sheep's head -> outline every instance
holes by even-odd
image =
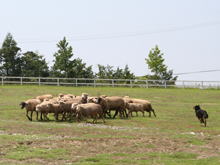
[[[82,93],[81,97],[84,103],[85,102],[86,103],[87,102],[88,94],[86,93]]]
[[[19,104],[21,107],[22,110],[26,105],[28,103],[22,102]]]
[[[98,103],[98,97],[88,97],[87,99],[87,103]]]
[[[60,98],[64,97],[64,94],[61,93],[57,96]]]

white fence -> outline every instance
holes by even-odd
[[[199,88],[203,89],[208,88],[220,88],[220,81],[185,81],[179,80],[175,81],[157,80],[143,80],[115,79],[98,79],[76,78],[59,78],[39,77],[0,77],[1,83],[1,85],[12,84],[18,84],[23,85],[27,84],[40,85],[46,85],[67,86],[91,86],[95,87],[100,86],[123,87],[132,87],[130,88],[137,87],[146,88],[155,87],[166,88],[170,87],[185,88]]]

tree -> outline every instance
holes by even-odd
[[[45,77],[49,76],[49,71],[48,66],[45,59],[40,55],[36,52],[29,51],[25,53],[24,53],[22,57],[21,56],[22,65],[21,63],[22,72],[22,76],[27,77]]]
[[[134,74],[130,72],[128,65],[126,65],[123,72],[124,77],[123,75],[124,79],[135,79],[135,75]]]
[[[72,77],[77,78],[93,78],[94,76],[92,70],[92,66],[86,67],[86,63],[83,63],[81,59],[80,58],[74,59],[73,58],[73,53],[72,48],[67,41],[65,37],[64,36],[63,40],[59,41],[58,45],[57,43],[58,50],[54,55],[55,59],[54,62],[55,62],[52,68],[52,76],[59,77],[63,77],[68,78]]]
[[[69,44],[64,36],[63,40],[59,41],[58,45],[57,43],[58,50],[54,55],[55,59],[53,67],[53,69],[52,69],[55,75],[55,76],[62,77],[69,77],[68,74],[68,73],[71,68],[71,60],[70,60],[73,55],[72,51],[72,47],[67,45],[69,45]]]
[[[113,66],[108,65],[106,66],[98,64],[98,70],[99,70],[97,74],[95,75],[99,78],[108,79],[134,79],[135,77],[133,73],[131,73],[128,67],[128,65],[126,65],[124,69],[122,69],[118,67],[117,67],[115,71],[113,67]]]
[[[173,72],[172,70],[168,70],[168,68],[164,63],[163,53],[161,53],[161,52],[157,45],[156,44],[155,48],[152,48],[149,53],[148,56],[149,57],[145,59],[148,66],[148,67],[154,75],[147,76],[148,78],[158,80],[175,80],[177,79],[177,75],[176,77],[173,77]]]
[[[13,36],[9,33],[8,32],[0,50],[0,71],[1,75],[8,76],[20,76],[21,72],[21,64],[20,53],[21,49],[18,47],[16,42],[13,38]]]
[[[104,79],[112,79],[113,77],[114,69],[113,71],[113,66],[108,65],[106,66],[98,64],[98,70],[99,70],[97,74],[95,75],[99,78]]]
[[[94,74],[92,70],[92,66],[87,67],[85,62],[84,64],[82,60],[83,59],[78,58],[76,60],[75,58],[72,62],[71,60],[71,67],[72,65],[70,72],[69,70],[69,75],[70,77],[85,78],[94,78]]]

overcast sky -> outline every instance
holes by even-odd
[[[139,76],[149,74],[150,72],[146,65],[145,60],[151,48],[158,45],[164,55],[166,65],[176,73],[189,72],[220,69],[220,0],[18,0],[0,0],[0,42],[3,42],[7,33],[10,32],[23,52],[28,51],[37,51],[46,58],[51,66],[53,59],[53,55],[57,50],[56,43],[65,36],[73,48],[74,56],[80,58],[89,65],[93,65],[93,69],[97,71],[97,64],[116,66],[123,68],[127,63],[132,72]],[[220,80],[220,70],[219,72],[192,74],[179,76],[179,80]]]

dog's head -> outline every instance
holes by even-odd
[[[200,105],[196,105],[192,108],[195,110],[200,110],[200,108],[201,110]]]

